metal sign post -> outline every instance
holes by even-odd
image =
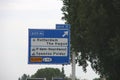
[[[73,52],[72,55],[72,80],[75,80],[75,76],[76,74],[75,75],[76,71],[75,73],[76,69],[75,56],[75,52]]]

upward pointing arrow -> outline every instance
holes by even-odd
[[[64,31],[64,35],[63,33],[62,37],[68,36],[68,31]]]

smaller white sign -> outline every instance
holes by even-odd
[[[68,39],[66,38],[31,38],[31,46],[60,46],[65,47],[63,46],[68,46]]]
[[[31,56],[67,56],[67,47],[31,47]]]

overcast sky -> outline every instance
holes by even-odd
[[[61,69],[63,67],[60,65],[28,65],[28,28],[47,29],[53,29],[55,28],[55,24],[62,24],[65,22],[61,20],[62,14],[61,8],[62,6],[62,1],[60,0],[0,0],[0,80],[18,80],[18,78],[22,76],[24,73],[27,74],[31,75],[35,73],[39,68],[53,67]],[[89,66],[88,69],[87,67],[88,71],[87,73],[83,73],[82,68],[77,66],[76,67],[76,74],[77,78],[85,78],[89,80],[91,80],[96,77],[98,77],[99,76],[94,73]],[[71,65],[67,65],[69,66],[65,66],[65,73],[68,77],[71,73]]]

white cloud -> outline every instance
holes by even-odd
[[[6,3],[4,2],[5,3],[0,5],[0,10],[22,10],[23,11],[23,10],[50,10],[50,9],[53,9],[53,10],[58,9],[59,7],[62,6],[62,2],[58,0],[46,0],[46,1],[45,0],[16,0],[17,1],[7,2]],[[59,5],[55,5],[59,3]],[[60,2],[61,2],[61,5]]]

